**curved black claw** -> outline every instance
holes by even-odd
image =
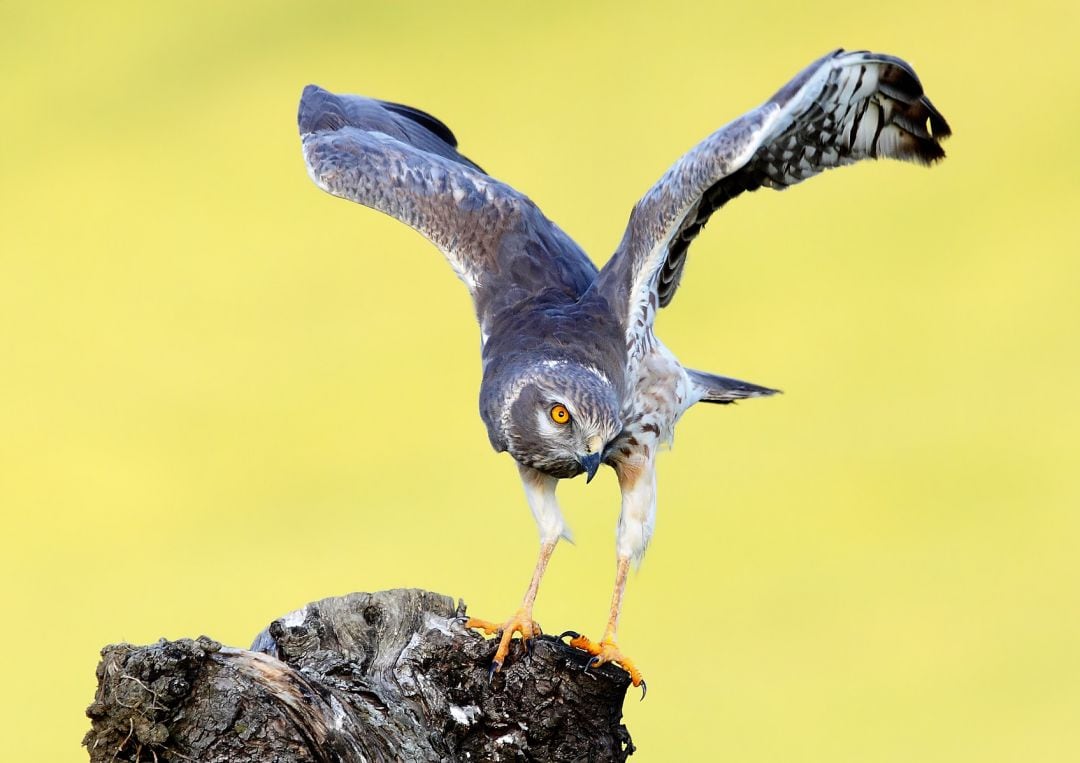
[[[639,701],[644,701],[647,691],[647,686],[646,682],[642,679],[641,684],[642,693]]]
[[[495,674],[501,670],[502,666],[501,662],[497,660],[493,660],[489,669],[489,684],[491,683]]]
[[[581,634],[575,631],[571,630],[567,630],[560,634],[557,638],[560,640],[568,636],[573,639],[574,638],[578,638]]]
[[[587,671],[591,668],[596,666],[596,665],[600,664],[600,657],[594,655],[588,660],[585,666],[584,670]]]

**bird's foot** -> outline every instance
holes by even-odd
[[[497,633],[501,633],[499,644],[489,671],[489,680],[501,669],[508,653],[510,642],[514,633],[519,633],[527,654],[529,650],[529,639],[543,634],[539,624],[532,620],[531,611],[523,608],[517,611],[509,620],[501,624],[470,617],[465,624],[465,628],[475,628],[483,631],[485,635],[493,635]]]
[[[586,652],[592,656],[586,665],[586,669],[607,663],[615,663],[628,673],[633,686],[642,688],[641,700],[645,697],[647,686],[640,671],[633,662],[624,655],[613,638],[606,637],[599,642],[595,642],[584,636],[574,631],[566,631],[560,637],[570,636],[569,645]]]

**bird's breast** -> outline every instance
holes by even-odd
[[[627,379],[628,395],[624,402],[623,413],[624,428],[609,450],[609,460],[616,462],[651,459],[662,445],[671,443],[676,422],[692,403],[689,376],[674,355],[655,337],[650,337],[646,351],[632,360]]]

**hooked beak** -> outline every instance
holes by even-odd
[[[601,463],[601,458],[602,454],[598,452],[578,457],[579,462],[587,476],[587,483],[591,482],[597,471]]]

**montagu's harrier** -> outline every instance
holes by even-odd
[[[682,277],[688,247],[713,212],[737,195],[763,187],[782,189],[831,168],[870,158],[890,158],[929,164],[945,156],[938,141],[951,133],[945,120],[926,97],[914,70],[904,61],[888,55],[837,50],[812,63],[762,105],[715,132],[679,159],[633,208],[623,239],[609,261],[599,272],[582,250],[526,197],[458,153],[452,132],[436,118],[408,106],[306,87],[299,108],[299,132],[310,177],[324,191],[387,213],[419,231],[440,249],[472,295],[482,338],[483,375],[478,404],[493,447],[514,457],[540,534],[540,555],[519,610],[503,624],[470,619],[469,626],[502,633],[491,671],[500,669],[515,631],[525,640],[539,632],[531,613],[541,578],[558,540],[569,535],[554,494],[559,480],[585,473],[590,481],[602,463],[614,468],[623,494],[617,529],[615,586],[606,628],[598,643],[574,633],[570,643],[593,654],[590,664],[616,662],[641,686],[641,673],[616,645],[616,630],[629,564],[640,560],[653,532],[656,505],[655,458],[682,414],[696,402],[722,403],[774,393],[772,389],[683,367],[652,332],[656,311],[670,303]]]

